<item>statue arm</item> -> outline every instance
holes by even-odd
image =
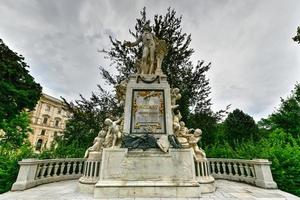
[[[137,45],[142,41],[142,37],[141,36],[134,42],[124,41],[124,45],[127,46],[132,47]]]

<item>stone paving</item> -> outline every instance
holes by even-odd
[[[200,200],[300,200],[300,198],[280,190],[276,190],[274,189],[268,190],[242,183],[235,182],[223,180],[217,180],[216,183],[217,188],[215,192],[210,194],[203,194]],[[23,191],[12,192],[8,192],[0,195],[0,200],[93,200],[93,194],[83,194],[78,192],[77,187],[77,180],[73,180],[71,181],[65,181],[47,184],[43,185]],[[169,200],[175,198],[122,198],[122,200]],[[178,200],[187,200],[192,198],[178,198]],[[193,198],[194,200],[199,198]]]

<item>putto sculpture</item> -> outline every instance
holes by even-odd
[[[106,133],[106,131],[102,130],[101,130],[95,138],[93,142],[93,145],[87,149],[85,153],[84,158],[88,158],[90,152],[101,152],[103,150],[104,144]]]

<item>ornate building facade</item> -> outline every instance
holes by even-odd
[[[55,136],[61,136],[65,128],[67,119],[69,118],[70,114],[62,100],[53,97],[43,93],[35,108],[35,110],[30,113],[31,121],[30,125],[33,130],[33,132],[29,134],[29,139],[34,148],[37,153],[43,150],[51,147],[51,145],[56,145],[53,143]]]

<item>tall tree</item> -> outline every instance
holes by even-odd
[[[300,84],[298,83],[297,83],[292,91],[290,96],[289,96],[285,99],[281,98],[281,103],[279,108],[275,111],[267,118],[262,120],[260,124],[268,129],[273,129],[280,128],[284,130],[286,132],[291,134],[295,137],[298,137],[300,134]]]
[[[168,52],[163,61],[162,66],[162,70],[167,76],[169,84],[173,88],[177,87],[181,90],[182,97],[179,101],[180,109],[183,116],[183,120],[187,120],[191,111],[191,109],[197,111],[209,111],[212,103],[209,97],[210,91],[209,81],[206,77],[206,73],[210,68],[210,63],[206,64],[202,61],[199,61],[195,66],[191,61],[191,56],[195,51],[189,47],[191,42],[191,35],[183,32],[181,26],[182,17],[177,17],[175,10],[169,8],[164,16],[162,15],[155,15],[153,21],[152,29],[155,35],[160,39],[165,40],[168,46]],[[118,83],[122,80],[127,79],[129,75],[136,72],[135,64],[136,58],[140,58],[142,54],[142,47],[138,46],[133,48],[127,48],[120,40],[110,37],[112,47],[107,50],[102,50],[106,55],[106,57],[112,61],[111,66],[115,67],[118,71],[118,75],[113,75],[103,67],[100,67],[102,75],[110,84],[114,85]],[[138,18],[134,29],[134,31],[129,30],[130,33],[136,40],[142,33],[144,25],[150,21],[147,17],[145,7],[141,12],[141,18]]]
[[[228,115],[224,122],[224,134],[229,144],[234,145],[239,142],[242,142],[246,140],[250,140],[257,139],[258,137],[258,127],[253,118],[239,109],[235,109],[230,113]]]
[[[179,101],[179,108],[183,116],[183,120],[187,122],[194,112],[201,113],[203,124],[205,124],[208,114],[211,122],[216,123],[216,118],[220,116],[220,113],[213,113],[210,108],[212,103],[209,97],[210,91],[209,81],[206,76],[206,72],[210,69],[210,63],[206,64],[200,60],[195,66],[191,61],[191,56],[194,51],[190,46],[191,40],[191,35],[183,32],[181,28],[182,17],[178,17],[175,11],[168,8],[166,15],[155,15],[153,21],[152,29],[155,35],[160,39],[165,40],[168,46],[168,52],[163,61],[162,66],[162,70],[167,76],[168,82],[172,88],[179,87],[182,97]],[[104,119],[108,114],[112,117],[121,115],[122,111],[117,105],[114,94],[106,91],[99,85],[99,93],[94,95],[89,100],[82,97],[74,105],[68,104],[75,113],[69,122],[64,136],[59,147],[65,147],[76,141],[81,144],[72,145],[77,147],[88,146],[96,135]],[[130,48],[126,47],[122,41],[110,37],[112,48],[99,51],[105,54],[105,58],[108,58],[111,62],[110,68],[117,68],[117,74],[111,74],[110,70],[101,66],[100,71],[102,76],[107,83],[114,87],[123,80],[129,79],[129,75],[136,72],[135,62],[137,58],[141,58],[142,52],[142,47],[138,46]],[[145,7],[141,12],[141,17],[137,19],[134,31],[129,30],[129,32],[134,38],[138,38],[142,32],[144,25],[149,22],[146,13]],[[197,118],[198,123],[201,119]]]
[[[5,119],[6,120],[10,119],[21,112],[25,108],[30,110],[34,108],[36,104],[40,97],[42,89],[40,85],[34,81],[34,78],[30,75],[28,70],[29,66],[24,62],[24,57],[9,49],[9,47],[5,45],[3,41],[0,38],[0,122]]]

